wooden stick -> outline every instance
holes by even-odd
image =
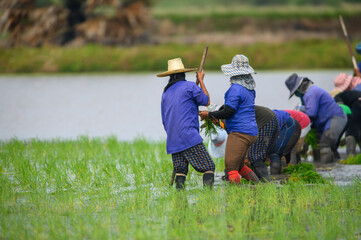
[[[198,72],[202,72],[203,68],[203,67],[207,53],[208,49],[208,46],[206,46],[204,50],[202,58],[199,69],[198,68]],[[198,86],[199,84],[199,82],[197,78],[196,83]]]
[[[202,58],[198,72],[199,71],[200,73],[203,69],[203,67],[207,53],[208,49],[208,46],[206,46],[204,50]]]
[[[359,75],[359,71],[352,49],[349,39],[346,27],[344,23],[343,19],[341,15],[339,15],[339,18],[341,25],[345,38],[346,42],[348,46],[349,52],[351,56],[352,61],[354,69],[354,73],[357,75]]]

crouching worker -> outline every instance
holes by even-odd
[[[294,73],[285,81],[285,83],[290,92],[289,99],[294,95],[298,96],[301,100],[301,104],[305,106],[305,111],[312,123],[312,127],[316,128],[320,136],[320,154],[321,162],[324,163],[334,162],[338,156],[337,149],[338,141],[343,133],[348,120],[342,109],[335,101],[329,93],[317,86],[313,85],[313,82],[306,77],[301,77]]]
[[[231,64],[223,65],[221,68],[225,75],[230,77],[231,86],[230,87],[225,94],[225,101],[224,108],[221,110],[212,112],[206,111],[199,112],[200,117],[204,119],[205,118],[225,119],[228,136],[225,153],[225,169],[228,174],[230,183],[235,183],[239,184],[241,181],[240,171],[244,168],[244,161],[250,147],[257,138],[258,132],[254,109],[255,99],[255,83],[251,74],[255,73],[252,67],[249,65],[248,58],[243,55],[237,55],[233,57]]]
[[[301,160],[300,153],[303,149],[305,142],[306,135],[307,135],[311,128],[311,122],[308,116],[304,113],[300,111],[292,110],[286,110],[284,111],[288,112],[295,121],[296,124],[299,123],[301,128],[301,133],[297,142],[289,154],[286,154],[286,158],[287,164],[295,165],[299,163]]]
[[[281,110],[273,110],[277,116],[280,129],[280,132],[278,138],[270,156],[270,166],[271,174],[280,174],[282,167],[281,158],[291,152],[291,151],[296,144],[300,136],[301,132],[301,127],[298,121],[295,121],[288,112]]]
[[[183,189],[188,171],[188,164],[191,164],[196,171],[204,173],[203,178],[203,185],[212,187],[214,182],[214,177],[215,165],[204,146],[203,141],[199,133],[198,106],[208,106],[210,102],[209,94],[203,82],[204,72],[197,72],[197,79],[200,83],[200,87],[193,82],[186,81],[185,76],[185,72],[196,71],[195,67],[190,69],[184,68],[181,58],[176,58],[168,61],[168,71],[161,73],[156,76],[163,77],[169,76],[169,81],[163,92],[161,102],[161,113],[163,125],[167,135],[166,147],[168,154],[172,154],[173,167],[176,174],[175,180],[177,189]]]
[[[266,107],[260,106],[255,106],[255,111],[259,134],[257,139],[254,143],[249,149],[248,158],[250,163],[259,179],[264,182],[270,181],[267,165],[266,167],[265,163],[266,159],[269,157],[273,150],[279,135],[280,129],[277,116],[272,110]]]

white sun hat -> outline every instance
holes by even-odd
[[[243,55],[238,55],[234,56],[231,63],[230,64],[226,64],[221,66],[221,70],[223,71],[226,76],[234,76],[241,75],[254,74],[255,72],[253,68],[249,65],[249,61],[247,57]]]
[[[208,144],[208,150],[210,155],[214,158],[219,158],[224,157],[225,153],[226,144],[228,135],[227,136],[227,132],[223,129],[221,129],[217,128],[217,134],[213,133],[211,133],[211,138]]]
[[[196,68],[185,68],[182,62],[181,58],[174,58],[176,59],[172,59],[168,60],[168,71],[166,71],[157,75],[157,77],[163,77],[168,76],[171,74],[179,73],[184,72],[196,71],[198,69]]]

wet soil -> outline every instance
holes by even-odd
[[[316,167],[316,171],[320,174],[325,178],[328,179],[335,184],[339,186],[344,186],[352,184],[355,180],[357,181],[361,181],[361,165],[351,165],[335,163],[322,164],[320,163],[314,163]],[[276,183],[278,185],[282,185],[282,183],[288,181],[289,175],[285,174],[281,174],[279,175],[271,175],[270,177],[272,183]],[[216,173],[215,182],[215,186],[224,185],[226,182],[222,180],[223,172],[218,172],[220,173]]]

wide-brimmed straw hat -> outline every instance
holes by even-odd
[[[285,84],[289,90],[290,92],[289,100],[293,95],[294,95],[297,89],[301,84],[304,78],[299,76],[295,73],[294,73],[286,79]]]
[[[332,91],[332,92],[341,91],[341,92],[347,90],[349,88],[352,78],[351,74],[350,76],[345,73],[340,73],[339,76],[338,74],[334,80],[334,84],[335,88]]]
[[[168,61],[168,71],[166,71],[157,75],[157,77],[164,77],[169,75],[172,74],[186,72],[195,71],[198,69],[196,68],[185,68],[182,62],[181,58],[177,58],[169,60]]]
[[[217,133],[211,133],[211,138],[208,144],[208,150],[210,155],[215,158],[219,158],[224,157],[225,153],[226,144],[228,135],[227,136],[227,132],[223,129],[221,129],[217,128]]]
[[[240,75],[244,75],[256,73],[253,68],[249,65],[249,61],[247,57],[243,55],[237,55],[235,56],[234,56],[231,63],[230,64],[226,64],[221,66],[221,70],[223,71],[226,76],[231,76],[229,77]]]

